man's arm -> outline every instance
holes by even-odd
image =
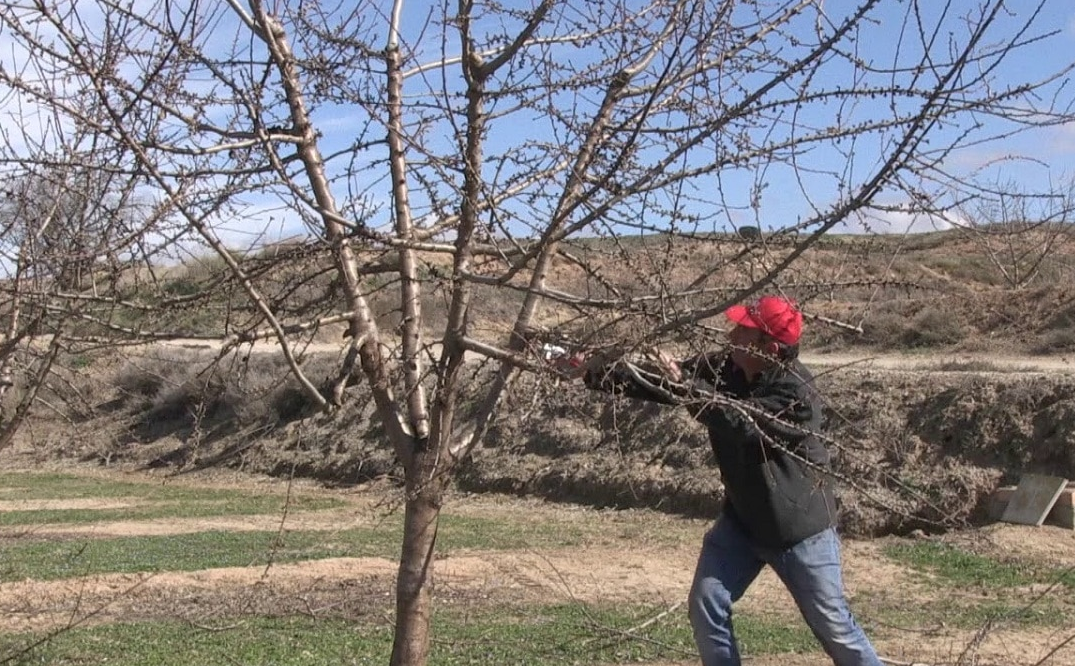
[[[690,387],[681,383],[682,377],[676,364],[666,355],[659,351],[656,362],[635,362],[622,357],[611,359],[599,354],[589,356],[577,354],[557,359],[553,367],[567,379],[582,379],[588,388],[612,393],[634,399],[673,405],[682,404],[690,398]]]
[[[768,449],[799,451],[803,442],[821,429],[821,414],[808,388],[791,380],[775,383],[762,395],[754,395],[737,400],[737,404],[724,404],[719,407],[727,419],[756,434]]]
[[[588,368],[583,376],[583,380],[587,387],[624,396],[629,398],[665,404],[680,404],[685,396],[683,389],[660,369],[619,359],[611,363]]]

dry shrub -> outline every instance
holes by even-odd
[[[88,418],[93,409],[93,397],[101,390],[97,384],[95,373],[91,371],[97,360],[95,355],[59,352],[53,360],[44,382],[37,390],[34,398],[38,409],[47,404],[47,410],[73,421],[81,421]],[[34,393],[32,389],[49,355],[45,350],[16,349],[12,358],[12,384],[4,393],[3,400],[0,404],[0,425],[7,423],[22,403]]]
[[[1031,352],[1037,354],[1047,354],[1070,353],[1075,352],[1075,328],[1070,329],[1065,329],[1048,331],[1040,336],[1032,347]]]
[[[873,536],[922,528],[935,531],[984,519],[990,494],[1001,482],[1010,482],[1023,471],[1044,470],[1075,476],[1075,382],[1039,380],[1012,373],[983,376],[934,374],[927,384],[920,374],[851,370],[830,373],[818,381],[829,405],[828,434],[838,480],[841,528],[850,535]],[[485,447],[461,469],[460,482],[467,490],[510,492],[605,506],[642,506],[693,515],[715,515],[723,492],[704,429],[681,410],[618,399],[571,384],[548,385],[528,376],[511,393]]]
[[[125,399],[150,399],[157,395],[164,386],[165,378],[159,374],[134,365],[128,365],[118,372],[113,380],[115,386]]]
[[[904,337],[906,322],[906,316],[897,312],[881,312],[872,316],[862,323],[863,334],[855,339],[859,344],[882,349],[891,349],[899,347]]]
[[[887,351],[920,348],[951,347],[973,337],[968,335],[973,329],[967,313],[959,308],[959,299],[954,298],[928,302],[906,299],[886,301],[875,305],[861,322],[862,333],[819,325],[811,326],[809,344],[821,346],[855,346]],[[853,307],[830,308],[838,319],[857,323],[860,316]]]
[[[964,326],[958,313],[943,308],[927,308],[918,313],[904,329],[902,340],[905,346],[914,348],[925,347],[947,346],[956,344],[964,338]]]
[[[297,384],[284,360],[277,354],[233,353],[221,358],[209,353],[187,350],[160,350],[155,356],[129,360],[114,374],[112,382],[119,394],[118,402],[133,416],[145,434],[151,438],[161,431],[173,432],[192,427],[204,427],[208,424],[217,427],[273,426],[309,414],[315,403]],[[302,366],[316,384],[328,377],[334,361],[333,357],[310,355]]]
[[[1031,349],[1032,353],[1043,354],[1075,352],[1075,304],[1068,302],[1061,302],[1057,310],[1045,319],[1041,334],[1036,339]],[[1064,294],[1063,298],[1068,299],[1069,295]]]

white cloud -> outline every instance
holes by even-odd
[[[1059,125],[1048,128],[1043,134],[1043,139],[1041,143],[1042,150],[1053,155],[1069,155],[1075,152],[1075,148],[1072,144],[1075,140],[1075,122],[1067,122]]]
[[[866,233],[887,234],[922,233],[951,229],[955,226],[952,219],[926,213],[888,210],[873,210],[857,213],[851,218],[840,223],[833,229],[834,233],[866,234]]]
[[[245,206],[241,215],[236,215],[214,221],[210,226],[224,245],[230,248],[240,250],[253,250],[299,235],[307,235],[308,231],[298,213],[280,204],[265,203]]]

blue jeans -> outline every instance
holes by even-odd
[[[839,542],[835,531],[832,527],[785,549],[766,548],[754,544],[735,519],[723,516],[705,536],[689,598],[690,618],[703,666],[740,666],[740,657],[732,626],[732,604],[740,598],[766,564],[770,565],[790,592],[808,625],[836,666],[882,666],[873,647],[850,613],[843,591]]]

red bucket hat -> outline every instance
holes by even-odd
[[[752,305],[733,305],[724,312],[729,320],[739,325],[760,330],[780,342],[789,345],[798,344],[802,330],[802,315],[795,303],[785,298],[774,296],[764,296]]]

